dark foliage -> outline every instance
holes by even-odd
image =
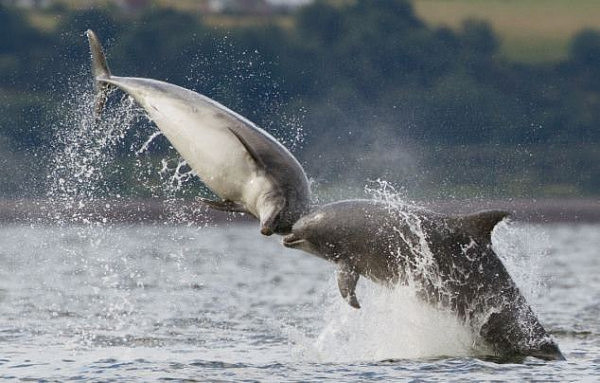
[[[487,23],[467,20],[460,31],[430,28],[418,19],[407,0],[365,0],[338,5],[319,0],[293,14],[293,27],[285,28],[274,25],[237,27],[226,30],[206,27],[199,17],[166,9],[153,9],[136,16],[122,15],[108,10],[67,11],[54,32],[41,32],[30,25],[22,12],[0,6],[0,136],[9,140],[14,150],[42,152],[50,147],[52,120],[50,113],[72,84],[67,80],[87,70],[88,53],[83,31],[92,27],[107,42],[111,67],[116,74],[158,78],[200,91],[229,106],[276,133],[283,115],[293,115],[302,107],[306,112],[304,123],[308,138],[304,155],[311,156],[310,147],[331,141],[339,146],[353,144],[371,133],[434,148],[467,145],[511,147],[566,145],[576,152],[578,145],[600,145],[600,32],[583,30],[573,41],[568,61],[553,65],[522,65],[508,62],[498,57],[498,39]],[[597,193],[599,182],[587,179],[582,187],[588,193]],[[594,165],[583,161],[582,166],[597,167],[597,158]]]

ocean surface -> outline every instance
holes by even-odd
[[[361,278],[357,292],[363,308],[356,310],[347,305],[338,293],[332,264],[307,254],[282,247],[278,237],[261,237],[257,225],[233,223],[201,228],[183,225],[29,225],[1,224],[0,229],[0,381],[99,381],[130,382],[175,381],[332,381],[540,381],[600,381],[600,225],[568,224],[540,225],[502,224],[494,231],[494,246],[547,329],[554,335],[568,361],[548,362],[529,357],[522,363],[497,363],[472,349],[472,335],[451,313],[438,311],[417,301],[409,288],[386,289]]]

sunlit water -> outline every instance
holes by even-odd
[[[280,246],[278,238],[260,237],[256,225],[225,225],[201,229],[188,226],[25,226],[3,225],[0,234],[0,380],[180,381],[277,381],[422,380],[426,381],[535,380],[539,381],[600,380],[600,256],[600,225],[503,226],[495,231],[494,244],[543,323],[557,339],[568,362],[544,362],[530,357],[524,364],[499,364],[476,357],[471,347],[471,334],[449,313],[438,312],[418,302],[408,289],[388,290],[361,279],[357,292],[363,308],[355,311],[344,302],[337,291],[333,265],[315,257]]]

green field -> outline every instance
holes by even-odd
[[[568,53],[569,42],[575,34],[585,28],[600,29],[600,0],[412,0],[416,13],[431,26],[448,26],[455,29],[459,29],[464,20],[471,19],[483,20],[490,23],[500,39],[502,55],[513,61],[532,63],[555,62],[565,58]],[[249,26],[274,22],[282,26],[291,26],[293,22],[289,16],[281,15],[246,15],[210,14],[203,17],[204,22],[215,27],[228,28],[240,26]],[[204,14],[207,1],[200,0],[155,0],[154,4],[200,15]],[[44,30],[52,30],[62,15],[51,12],[34,12],[29,12],[29,17],[33,24]],[[67,9],[88,8],[90,4],[71,0],[55,0]],[[94,6],[108,6],[111,2],[107,0],[94,0]],[[349,1],[329,0],[333,3]]]
[[[600,29],[600,1],[596,0],[412,0],[417,14],[429,24],[435,26],[445,25],[457,29],[465,19],[474,19],[485,20],[491,24],[501,40],[501,51],[508,58],[512,60],[531,63],[561,60],[568,54],[568,45],[570,40],[576,33],[585,28]]]

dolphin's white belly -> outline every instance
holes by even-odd
[[[226,126],[236,122],[216,109],[214,105],[198,100],[192,103],[186,100],[166,96],[160,93],[134,94],[134,97],[146,110],[150,117],[174,147],[209,188],[222,199],[242,202],[251,213],[258,214],[256,210],[256,201],[261,191],[271,189],[270,181],[258,171],[252,158],[239,140]]]

